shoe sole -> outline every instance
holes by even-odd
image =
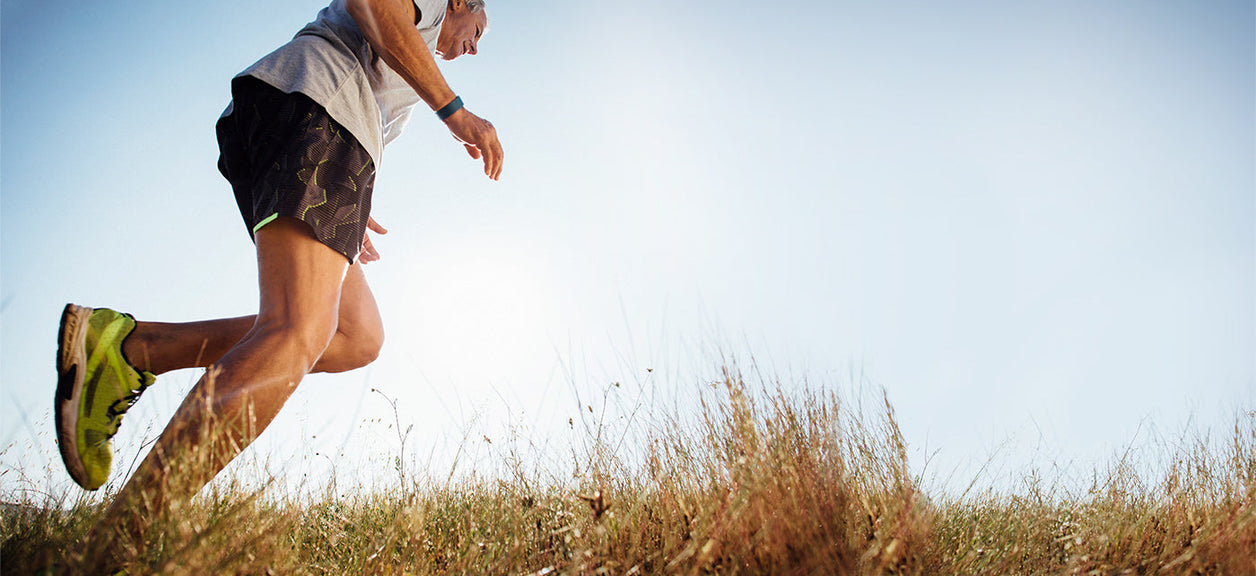
[[[86,487],[88,482],[85,466],[79,454],[77,439],[77,430],[86,359],[85,354],[85,342],[92,309],[68,303],[63,311],[59,329],[57,362],[58,380],[54,412],[59,447],[63,461],[71,477],[81,486]]]

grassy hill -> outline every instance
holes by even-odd
[[[908,466],[907,449],[888,401],[870,415],[848,408],[835,395],[748,385],[737,370],[728,370],[702,398],[698,414],[673,414],[631,436],[599,426],[589,434],[586,453],[573,454],[574,475],[529,471],[517,461],[502,463],[508,473],[499,478],[430,479],[402,473],[395,487],[351,496],[295,497],[223,483],[163,517],[147,519],[141,536],[114,543],[128,560],[130,574],[502,574],[506,575],[761,574],[1202,574],[1253,575],[1256,565],[1256,412],[1239,416],[1222,444],[1198,439],[1177,446],[1149,475],[1134,452],[1095,472],[1089,488],[1072,489],[1028,471],[1018,490],[928,494]],[[82,557],[82,541],[102,510],[27,496],[0,509],[0,559],[5,573],[93,573]]]

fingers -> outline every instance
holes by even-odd
[[[500,143],[494,129],[492,138],[487,147],[482,152],[484,159],[486,175],[494,181],[498,180],[502,171],[503,159],[504,154]]]
[[[374,246],[369,234],[370,233],[364,232],[362,247],[359,256],[359,261],[364,264],[380,260],[380,255],[378,251]],[[379,234],[386,234],[388,231],[371,217],[368,217],[367,228]]]
[[[357,259],[364,264],[380,260],[379,252],[376,250],[368,236],[365,236],[363,241],[362,248]]]
[[[372,217],[368,217],[368,221],[367,225],[370,230],[379,234],[387,234],[388,230],[381,225]],[[364,238],[364,243],[366,240]]]
[[[477,147],[484,161],[485,173],[489,178],[495,181],[499,179],[502,170],[503,158],[504,154],[494,126],[489,122],[485,120],[480,120],[484,124],[485,130],[484,137],[481,142],[477,142]]]
[[[498,180],[502,171],[504,153],[494,127],[491,123],[469,112],[466,108],[462,108],[449,117],[445,121],[453,136],[466,148],[469,155],[475,159],[482,159],[484,163],[484,172],[491,179]]]

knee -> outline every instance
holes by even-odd
[[[270,322],[258,324],[261,330],[282,343],[277,351],[305,373],[310,373],[328,347],[335,333],[334,325],[316,322]],[[275,361],[283,361],[279,357]]]
[[[378,326],[365,331],[361,329],[347,330],[341,327],[337,336],[318,363],[316,370],[320,372],[339,373],[365,367],[378,358],[383,342],[384,336],[382,327]]]
[[[382,328],[358,333],[350,340],[351,357],[350,363],[353,369],[367,366],[378,358],[384,341],[384,334]]]

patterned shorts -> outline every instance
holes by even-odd
[[[350,132],[331,118],[322,106],[300,93],[288,94],[252,77],[239,77],[232,82],[233,109],[231,114],[220,119],[216,127],[220,151],[219,170],[231,184],[242,216],[251,235],[279,216],[296,218],[309,224],[318,240],[345,256],[352,263],[360,251],[370,210],[375,171],[371,157]]]

